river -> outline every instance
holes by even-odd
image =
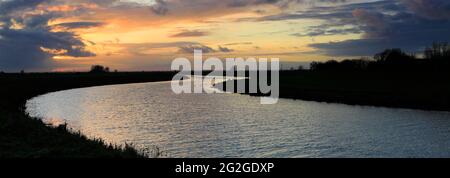
[[[67,123],[69,127],[92,138],[100,138],[108,142],[117,144],[130,143],[139,148],[152,148],[156,146],[162,150],[165,156],[181,158],[187,157],[202,158],[220,157],[285,158],[310,157],[314,158],[329,157],[450,157],[450,113],[403,109],[397,109],[324,103],[285,99],[280,99],[276,105],[261,105],[258,97],[227,93],[213,94],[188,94],[176,95],[171,91],[170,82],[147,83],[103,86],[69,90],[51,93],[33,98],[27,102],[27,112],[33,117],[42,118],[46,123],[57,124]]]

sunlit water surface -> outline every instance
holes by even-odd
[[[282,99],[276,105],[261,105],[258,97],[235,94],[189,94],[175,95],[170,88],[171,82],[149,83],[106,86],[69,90],[52,93],[34,98],[27,103],[27,111],[31,116],[43,118],[46,122],[55,124],[68,123],[69,127],[80,131],[89,137],[100,138],[115,144],[131,143],[140,148],[152,148],[157,145],[169,157],[335,157],[450,157],[450,112],[432,112],[415,110],[354,106]]]

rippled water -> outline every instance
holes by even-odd
[[[70,90],[52,93],[34,98],[27,103],[27,111],[31,116],[43,118],[47,122],[56,124],[67,122],[69,126],[91,137],[101,138],[112,143],[132,143],[139,147],[150,147],[157,146],[170,157],[342,157],[450,157],[450,112],[431,112],[415,110],[354,106],[282,99],[275,105],[261,105],[259,98],[236,94],[190,94],[176,95],[172,93],[169,82],[152,83],[106,86]]]

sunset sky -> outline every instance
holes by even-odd
[[[192,57],[192,49],[203,49],[206,56],[229,57],[276,57],[281,59],[285,65],[299,65],[319,60],[353,58],[364,56],[370,56],[386,48],[400,47],[410,52],[418,52],[434,41],[450,41],[450,0],[255,0],[0,0],[0,71],[80,71],[89,69],[90,65],[97,64],[106,65],[113,69],[124,70],[169,70],[171,60],[177,57]]]

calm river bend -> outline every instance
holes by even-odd
[[[435,112],[415,110],[343,105],[285,99],[280,99],[279,103],[274,105],[261,105],[258,97],[235,94],[187,94],[177,95],[172,92],[170,82],[134,84],[105,86],[69,90],[51,93],[33,98],[27,102],[27,112],[33,117],[42,118],[45,122],[55,124],[67,123],[69,127],[93,138],[101,138],[108,142],[117,144],[130,143],[139,148],[150,148],[157,145],[169,157],[194,157],[198,158],[223,157],[268,157],[273,158],[314,157],[450,157],[450,112]]]

